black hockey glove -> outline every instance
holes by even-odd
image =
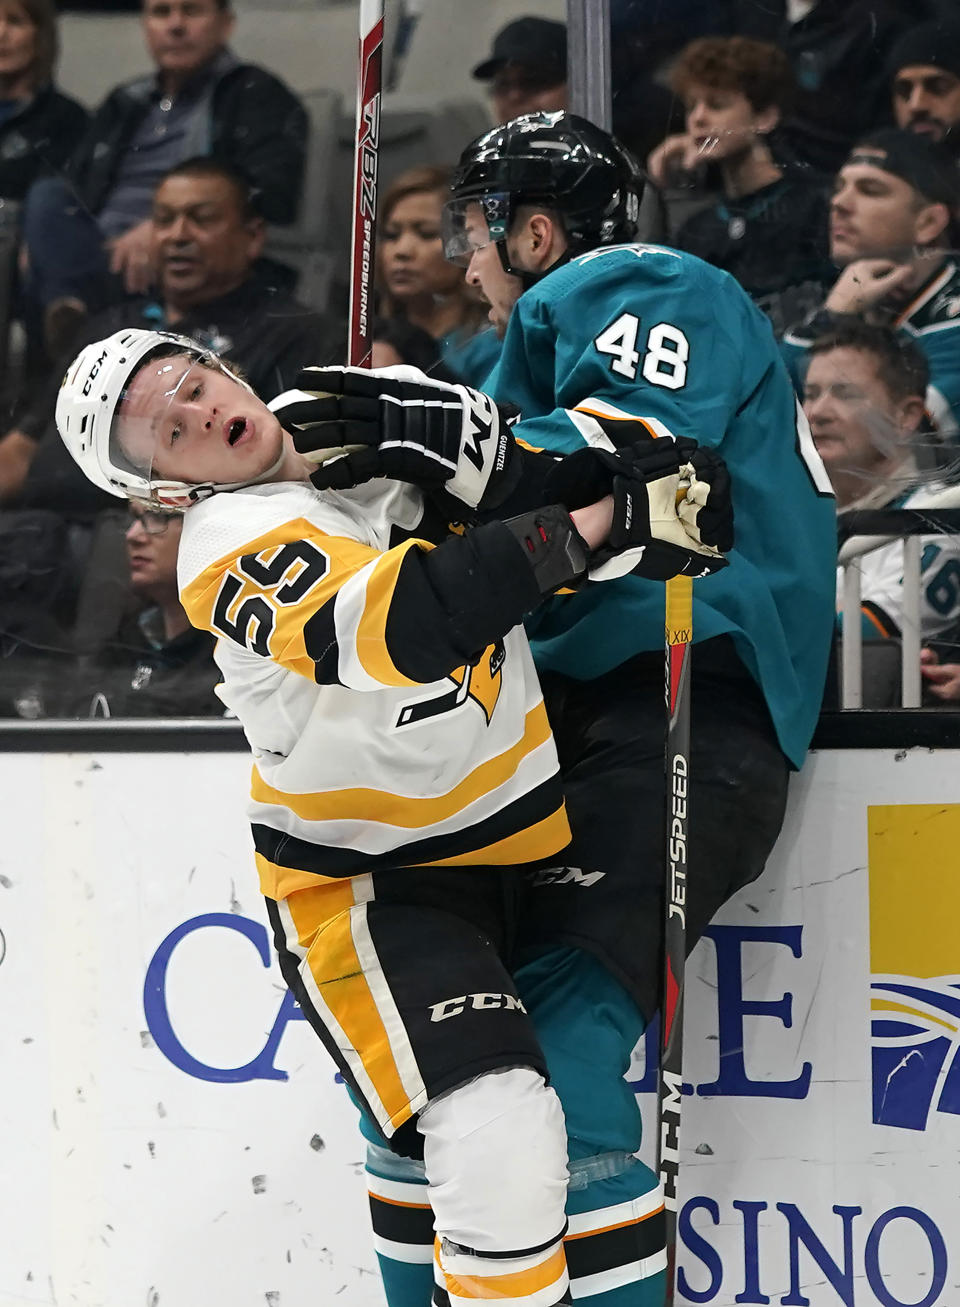
[[[663,581],[675,575],[706,576],[728,565],[722,554],[733,546],[733,513],[728,472],[720,456],[689,439],[662,437],[620,448],[616,454],[591,445],[568,456],[554,466],[546,477],[545,498],[575,510],[612,493],[614,498],[613,522],[607,543],[591,554],[589,575],[592,580],[608,580],[630,573]]]
[[[515,458],[516,447],[507,426],[506,414],[486,395],[469,387],[432,380],[416,368],[400,366],[370,371],[352,368],[306,368],[297,377],[299,390],[285,393],[269,406],[292,436],[296,450],[318,465],[310,480],[319,489],[346,489],[378,476],[392,478],[431,491],[442,490],[471,509],[495,507],[508,496],[519,473]]]

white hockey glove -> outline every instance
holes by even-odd
[[[516,449],[505,414],[489,396],[468,387],[432,380],[416,368],[403,365],[370,371],[352,368],[306,368],[297,377],[299,389],[280,396],[270,407],[292,436],[297,451],[319,466],[310,479],[318,489],[346,489],[378,476],[397,479],[427,490],[443,490],[472,509],[496,507],[510,492],[515,478],[511,467]]]
[[[729,476],[722,458],[687,438],[651,437],[650,441],[622,447],[615,454],[592,445],[566,457],[548,472],[544,496],[574,510],[611,493],[614,498],[614,517],[607,543],[591,553],[589,579],[610,580],[630,573],[661,581],[677,575],[706,576],[728,565],[722,554],[733,547],[733,514]]]

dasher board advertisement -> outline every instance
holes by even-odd
[[[244,809],[250,763],[242,753],[76,753],[0,755],[0,779],[8,813],[0,855],[0,1054],[3,1076],[0,1301],[6,1307],[195,1307],[221,1301],[239,1307],[383,1306],[368,1226],[360,1139],[346,1091],[280,979],[256,882]],[[767,871],[718,915],[687,968],[678,1302],[829,1307],[955,1307],[960,1300],[960,801],[955,752],[917,749],[821,751],[795,779],[785,828]],[[645,1146],[652,1157],[657,1031],[649,1030],[631,1072],[650,1127]]]

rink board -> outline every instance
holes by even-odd
[[[289,1000],[273,959],[243,814],[250,762],[240,751],[204,753],[110,752],[0,753],[5,819],[0,858],[0,1053],[3,1078],[0,1305],[78,1307],[382,1307],[367,1225],[359,1141],[350,1107],[325,1055]],[[919,749],[820,751],[793,783],[790,812],[776,853],[764,876],[724,910],[689,966],[680,1266],[683,1303],[955,1307],[960,1298],[960,753]],[[649,1122],[655,1101],[640,1049],[634,1074]]]

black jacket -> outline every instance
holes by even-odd
[[[171,641],[153,643],[137,633],[116,635],[93,655],[78,655],[72,650],[69,632],[61,633],[59,647],[22,638],[0,629],[0,719],[195,717],[225,717],[225,707],[213,691],[223,678],[212,656],[216,641],[208,632],[191,629]]]
[[[233,64],[217,76],[208,107],[208,151],[197,150],[224,159],[246,177],[253,189],[259,211],[268,222],[287,225],[296,219],[302,187],[309,119],[302,104],[283,82],[257,65]],[[117,174],[119,162],[140,121],[159,94],[156,78],[151,75],[116,87],[96,111],[83,138],[69,162],[67,172],[83,204],[96,214],[103,207]]]
[[[162,306],[152,299],[135,300],[112,306],[93,316],[60,364],[54,367],[45,388],[16,423],[19,430],[41,442],[18,504],[23,507],[52,509],[69,514],[82,514],[115,505],[117,500],[94,487],[71,459],[56,430],[54,415],[60,380],[69,361],[82,347],[126,327],[176,331],[223,355],[239,367],[257,394],[267,401],[294,385],[299,370],[308,365],[343,363],[346,335],[339,323],[309,309],[253,276],[225,297],[198,306],[174,323],[167,323]]]
[[[792,106],[784,119],[783,135],[796,158],[831,176],[840,167],[854,141],[870,129],[890,123],[892,114],[890,80],[885,66],[887,54],[897,37],[911,22],[892,0],[820,0],[806,17],[791,25],[786,19],[784,0],[736,0],[737,31],[742,35],[775,42],[787,53],[798,87]]]
[[[118,632],[94,657],[77,659],[62,678],[61,703],[56,707],[62,715],[72,717],[224,717],[226,709],[213,690],[223,679],[212,655],[217,640],[207,631],[190,629],[171,640],[148,638],[147,625],[142,619],[156,614],[142,613],[141,622],[133,629]]]
[[[88,113],[79,103],[57,91],[51,86],[46,86],[9,118],[0,123],[0,199],[22,202],[29,187],[39,176],[57,172],[62,169],[82,138],[88,122]]]
[[[730,273],[771,320],[776,335],[820,302],[837,274],[829,259],[828,230],[829,200],[823,183],[798,168],[788,168],[778,181],[738,200],[721,198],[717,203],[696,213],[678,230],[675,245]]]

